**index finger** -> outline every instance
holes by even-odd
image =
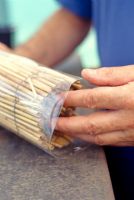
[[[130,66],[118,67],[114,67],[106,68],[106,67],[95,69],[85,69],[82,71],[82,75],[88,82],[89,80],[91,84],[92,83],[96,85],[105,86],[117,86],[125,84],[129,82],[134,81],[134,65],[128,65]]]
[[[117,86],[119,87],[100,87],[92,89],[83,89],[85,90],[72,91],[68,92],[68,94],[65,101],[65,106],[84,107],[100,109],[115,109],[128,108],[133,106],[134,108],[134,103],[131,102],[131,104],[126,102],[127,100],[131,101],[129,91],[130,90],[126,90],[126,87],[122,86]]]

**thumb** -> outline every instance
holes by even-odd
[[[84,79],[85,79],[91,83],[96,85],[103,86],[107,85],[108,86],[117,86],[121,85],[126,84],[129,82],[134,81],[134,65],[128,65],[130,66],[114,67],[107,68],[91,69],[86,69],[82,70],[82,73],[81,73]]]

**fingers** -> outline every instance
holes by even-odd
[[[133,84],[129,85],[114,87],[100,87],[92,89],[87,89],[83,90],[73,91],[68,92],[68,94],[65,101],[65,106],[84,107],[100,109],[120,109],[124,108],[125,109],[134,108],[134,103],[133,96],[134,96],[132,92],[134,88],[134,84],[132,85]]]
[[[130,66],[118,67],[103,68],[95,69],[84,69],[82,72],[82,74],[83,78],[92,83],[96,85],[105,86],[105,85],[112,86],[117,86],[125,84],[131,81],[134,81],[134,65],[128,65]]]
[[[120,131],[112,132],[96,136],[95,137],[94,141],[95,141],[96,144],[101,145],[105,145],[120,146],[134,146],[134,129],[130,129],[132,130],[122,131]]]
[[[61,132],[65,133],[68,135],[75,137],[79,137],[79,135],[88,135],[92,136],[104,134],[108,132],[123,130],[134,128],[134,114],[132,111],[128,110],[121,110],[119,111],[109,111],[99,112],[93,113],[88,116],[84,116],[70,117],[59,118],[58,123],[57,121],[56,129],[60,131]]]
[[[134,146],[134,129],[132,130],[122,131],[110,132],[105,134],[92,136],[84,134],[79,135],[76,137],[84,141],[95,144],[101,146],[116,146],[120,147],[125,146]]]

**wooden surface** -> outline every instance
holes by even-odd
[[[13,134],[1,129],[0,132],[0,199],[3,200],[114,200],[114,198],[110,179],[104,154],[101,148],[92,145],[87,149],[73,154],[67,155],[63,158],[55,159],[49,156],[45,153],[32,145],[17,137]]]

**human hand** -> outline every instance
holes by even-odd
[[[86,141],[101,145],[129,146],[134,146],[134,66],[128,66],[124,67],[101,68],[96,70],[87,69],[82,71],[82,76],[89,82],[99,86],[99,87],[92,89],[88,89],[76,91],[70,91],[67,96],[65,106],[83,107],[99,109],[102,109],[102,111],[97,111],[87,116],[80,116],[64,118],[61,118],[58,120],[56,129],[65,133],[73,137],[82,139]]]

